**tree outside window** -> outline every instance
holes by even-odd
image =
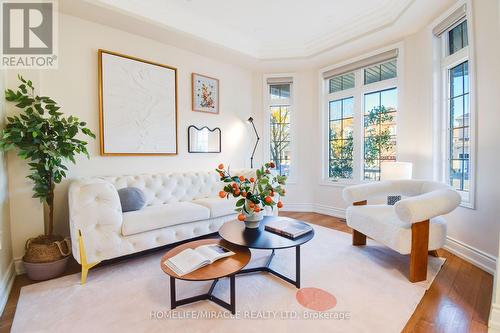
[[[280,175],[289,175],[290,169],[290,162],[291,158],[290,149],[290,106],[272,106],[270,109],[270,158],[276,165],[276,169]]]

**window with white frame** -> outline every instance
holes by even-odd
[[[328,136],[326,153],[327,159],[325,177],[336,181],[341,180],[380,180],[380,163],[384,161],[396,161],[396,124],[397,102],[397,62],[398,50],[395,49],[323,73],[324,83],[325,106],[328,124],[327,128]]]
[[[269,160],[275,163],[277,172],[281,175],[290,176],[290,169],[292,160],[291,153],[291,123],[293,80],[291,77],[281,78],[272,77],[267,79],[268,123],[268,131],[267,135],[269,143]]]
[[[344,179],[351,179],[353,171],[353,108],[353,97],[346,97],[329,102],[329,163],[328,167],[329,171],[329,177]]]
[[[441,23],[433,31],[438,40],[439,50],[441,57],[440,72],[441,82],[440,86],[442,99],[441,119],[443,120],[443,135],[441,139],[444,144],[442,162],[444,170],[443,174],[446,182],[460,193],[462,197],[462,206],[473,207],[473,177],[472,168],[474,160],[473,149],[472,121],[473,121],[471,109],[470,68],[469,31],[470,27],[466,15],[466,4],[456,10]]]

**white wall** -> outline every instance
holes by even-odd
[[[41,94],[53,97],[62,107],[61,111],[78,117],[87,122],[89,127],[98,135],[99,129],[97,59],[97,50],[101,48],[177,67],[178,71],[178,156],[146,157],[100,157],[98,140],[91,142],[89,148],[91,159],[79,158],[76,166],[70,165],[69,178],[99,175],[127,174],[212,169],[222,162],[235,168],[248,167],[251,141],[253,134],[245,121],[254,111],[253,86],[253,73],[246,69],[224,63],[142,37],[67,15],[61,15],[59,19],[59,68],[55,70],[45,70],[26,72],[22,73],[33,80]],[[35,236],[43,231],[43,222],[41,206],[37,200],[31,198],[31,185],[24,177],[28,174],[25,162],[12,155],[9,161],[13,167],[9,172],[12,221],[13,256],[18,259],[24,254],[23,247],[27,238]],[[191,72],[201,73],[220,79],[220,115],[214,115],[191,111]],[[187,127],[192,124],[213,127],[220,127],[222,131],[222,154],[187,154]],[[68,180],[56,187],[56,231],[63,234],[68,234],[67,191]],[[17,71],[9,71],[8,76],[8,87],[15,87]],[[8,112],[14,112],[11,105]]]
[[[12,257],[11,235],[10,224],[8,188],[8,183],[6,159],[4,154],[0,152],[0,313],[3,309],[7,300],[15,275]],[[4,74],[2,70],[0,70],[0,127],[3,126],[5,113],[4,84]]]

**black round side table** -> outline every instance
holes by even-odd
[[[251,249],[263,249],[272,251],[270,256],[265,266],[245,269],[243,269],[236,273],[237,275],[241,274],[257,272],[268,272],[300,288],[300,246],[309,241],[314,237],[314,230],[306,234],[294,239],[288,238],[265,230],[265,225],[271,221],[280,220],[290,221],[292,223],[308,224],[302,221],[296,220],[291,218],[283,217],[266,216],[260,223],[259,228],[253,229],[246,228],[244,223],[239,221],[233,221],[227,222],[219,229],[219,235],[228,242]],[[285,249],[295,247],[296,251],[296,275],[294,280],[272,269],[270,265],[277,249]]]

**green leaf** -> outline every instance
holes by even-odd
[[[240,207],[244,205],[246,199],[244,198],[239,199],[236,203],[236,207]]]
[[[74,116],[64,117],[63,112],[57,112],[60,108],[55,101],[48,97],[40,97],[35,95],[32,81],[27,81],[19,74],[20,85],[17,91],[5,89],[5,99],[10,102],[14,102],[17,107],[21,109],[18,116],[8,117],[4,128],[0,133],[0,150],[5,151],[16,148],[19,157],[27,160],[30,172],[27,178],[33,182],[33,196],[38,198],[42,201],[46,201],[55,183],[60,183],[67,175],[67,168],[63,163],[67,161],[75,163],[75,157],[80,154],[88,156],[87,142],[76,138],[80,130],[86,135],[95,138],[91,130],[81,128],[87,124]],[[44,107],[50,112],[45,112]]]

